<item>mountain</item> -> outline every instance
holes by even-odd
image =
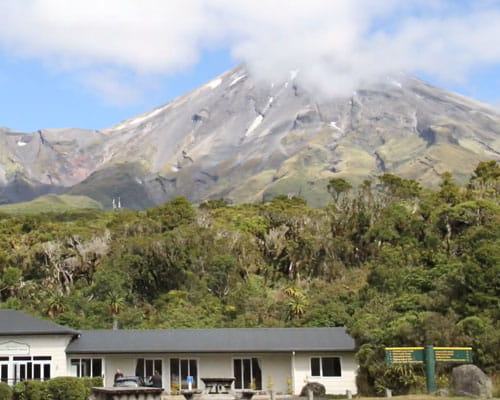
[[[303,196],[313,205],[320,206],[327,201],[326,183],[333,177],[345,177],[355,183],[388,172],[415,179],[428,186],[438,185],[442,172],[451,171],[459,182],[465,181],[479,161],[500,159],[500,113],[489,106],[437,88],[415,78],[402,75],[390,77],[359,90],[348,97],[327,97],[306,91],[301,85],[297,72],[292,71],[288,80],[271,84],[253,79],[243,65],[225,73],[197,89],[158,108],[101,131],[89,131],[76,129],[42,130],[32,134],[18,133],[0,127],[0,146],[7,150],[0,155],[0,202],[8,203],[28,200],[45,193],[61,193],[90,196],[108,208],[119,198],[123,207],[142,208],[161,203],[175,196],[186,196],[193,202],[222,197],[234,202],[254,202],[280,194],[294,193]]]

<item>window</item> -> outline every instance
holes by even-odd
[[[188,389],[187,376],[193,376],[192,388],[196,390],[198,383],[198,361],[195,359],[170,359],[171,383],[171,387],[172,391],[177,391],[183,389]]]
[[[102,377],[102,358],[72,358],[70,361],[70,367],[74,375],[78,377]]]
[[[7,383],[8,381],[8,367],[9,357],[0,357],[0,382]]]
[[[36,356],[32,357],[28,356],[20,356],[18,357],[13,357],[13,361],[14,383],[26,380],[39,380],[44,381],[50,379],[51,375],[51,356]]]
[[[312,357],[311,360],[311,376],[316,377],[316,376],[329,377],[341,377],[341,365],[339,357]]]
[[[147,359],[141,358],[137,360],[136,368],[135,372],[136,376],[140,376],[144,378],[148,378],[153,376],[155,369],[162,376],[162,359]]]
[[[262,377],[261,370],[258,358],[245,358],[241,359],[233,359],[233,369],[235,380],[235,389],[251,389],[262,390]]]

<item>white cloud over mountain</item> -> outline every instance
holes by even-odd
[[[490,0],[343,0],[168,0],[28,0],[0,2],[0,11],[3,21],[0,27],[0,46],[6,51],[20,57],[40,59],[50,67],[75,72],[86,84],[99,89],[106,97],[133,98],[144,77],[172,75],[198,62],[202,51],[213,49],[228,48],[236,59],[243,61],[260,77],[273,80],[283,79],[293,69],[300,69],[299,79],[305,84],[329,94],[348,93],[364,81],[398,72],[426,74],[453,81],[465,80],[474,69],[487,65],[500,64],[500,46],[494,44],[500,36],[500,2]],[[124,86],[123,71],[136,74],[135,87]]]

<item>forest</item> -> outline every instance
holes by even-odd
[[[0,307],[20,310],[77,329],[110,328],[206,328],[231,327],[346,326],[358,345],[357,359],[360,366],[358,385],[363,393],[381,392],[387,386],[403,393],[424,387],[423,372],[417,368],[387,367],[384,361],[384,346],[473,346],[474,363],[491,375],[500,373],[500,166],[495,160],[479,163],[467,185],[457,185],[450,173],[444,173],[437,189],[422,188],[419,183],[389,173],[355,187],[343,178],[331,179],[326,189],[331,195],[331,203],[323,209],[312,209],[299,197],[280,196],[259,204],[232,205],[221,199],[192,204],[185,198],[176,198],[162,205],[142,211],[120,210],[108,211],[90,210],[20,215],[0,214]],[[447,379],[445,367],[439,371],[443,381]]]

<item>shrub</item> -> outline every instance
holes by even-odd
[[[47,383],[35,380],[26,380],[15,385],[13,389],[17,400],[43,400],[47,399]]]
[[[86,389],[86,397],[89,398],[92,393],[92,387],[103,387],[103,378],[101,377],[86,377],[81,379]]]
[[[5,383],[0,382],[0,400],[12,400],[12,389]]]
[[[79,378],[73,377],[57,377],[47,381],[47,389],[50,400],[87,400],[87,388],[83,381]]]

